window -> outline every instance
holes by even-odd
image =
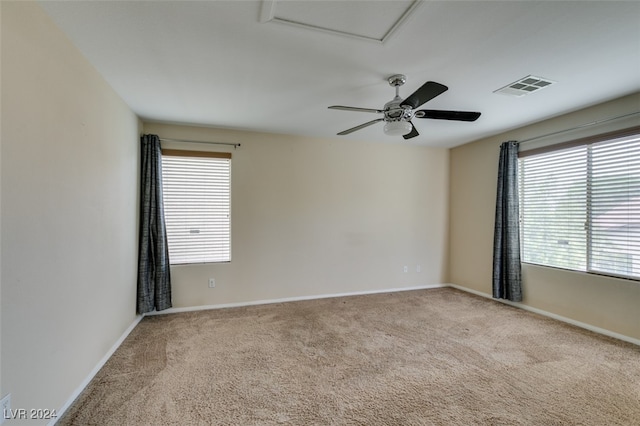
[[[231,155],[227,153],[163,150],[162,163],[163,194],[170,262],[176,264],[219,262],[231,261],[230,238]]]
[[[522,262],[609,275],[640,279],[640,127],[624,131],[534,150],[521,152],[519,163],[519,173],[522,255]]]

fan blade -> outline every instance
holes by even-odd
[[[412,126],[412,130],[407,134],[403,135],[403,138],[406,140],[415,137],[419,135],[419,133],[416,128],[411,121],[410,122]]]
[[[332,109],[351,111],[364,112],[381,113],[385,112],[383,110],[366,108],[353,107],[336,105],[334,106],[330,106],[327,108]]]
[[[352,128],[348,129],[337,134],[338,135],[346,135],[351,133],[369,126],[376,123],[384,120],[383,118],[379,118]]]
[[[480,117],[481,113],[477,112],[459,111],[433,110],[420,110],[415,112],[414,118],[425,118],[447,120],[466,121],[471,122],[476,120]]]
[[[434,98],[439,95],[448,90],[448,87],[441,84],[432,81],[428,81],[422,86],[402,102],[400,106],[409,106],[414,109],[420,106],[426,102]]]

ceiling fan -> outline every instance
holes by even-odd
[[[477,120],[481,113],[477,112],[438,110],[415,110],[420,106],[448,90],[447,86],[432,81],[428,81],[412,94],[404,100],[399,96],[399,89],[406,81],[406,77],[400,73],[389,77],[388,82],[396,91],[395,97],[384,105],[384,109],[374,109],[334,105],[327,108],[340,110],[379,113],[384,114],[384,118],[378,118],[355,127],[342,131],[337,135],[346,135],[381,121],[385,121],[384,132],[388,135],[402,135],[405,140],[418,136],[419,134],[412,122],[412,118],[425,118],[445,120],[466,121],[471,122]]]

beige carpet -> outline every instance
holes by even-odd
[[[134,330],[58,423],[62,425],[379,425],[640,425],[640,348],[451,288],[437,289],[329,299],[146,317]]]

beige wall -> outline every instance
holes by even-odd
[[[452,283],[487,294],[491,294],[493,228],[499,147],[502,142],[509,140],[521,140],[640,110],[640,93],[519,129],[452,149],[450,155],[450,230],[449,277]],[[596,327],[640,340],[640,282],[624,280],[524,264],[523,269],[523,304]],[[637,124],[637,116],[632,119],[618,121],[522,145],[522,149],[529,149],[535,145],[547,144],[583,135],[587,132],[600,132]]]
[[[2,229],[1,225],[2,221],[2,201],[1,184],[2,168],[1,164],[2,152],[2,106],[0,101],[0,243],[2,240]],[[2,386],[2,316],[0,310],[0,398],[5,396]],[[0,245],[0,309],[2,305],[2,255],[1,242]],[[2,56],[0,53],[0,95],[2,92]],[[0,1],[0,26],[2,21],[2,5]],[[0,51],[1,53],[2,39],[2,32],[0,27]]]
[[[2,59],[1,200],[1,324],[2,394],[12,393],[12,408],[59,409],[134,321],[137,250],[137,185],[139,120],[34,2],[1,2]]]
[[[168,138],[242,143],[239,149],[209,145],[164,144],[165,147],[175,147],[232,151],[232,263],[176,266],[172,270],[174,308],[390,289],[445,283],[448,200],[448,151],[405,144],[380,144],[334,139],[314,139],[291,136],[145,123],[145,132]],[[216,289],[208,288],[208,277],[216,278]]]

